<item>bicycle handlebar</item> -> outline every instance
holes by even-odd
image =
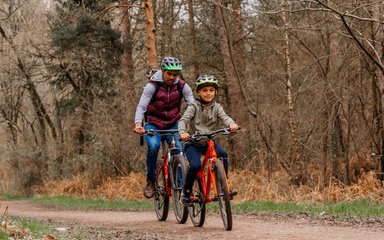
[[[230,128],[225,128],[210,132],[206,133],[196,133],[190,136],[189,140],[187,140],[192,142],[196,141],[199,141],[202,137],[206,137],[209,139],[211,139],[218,135],[228,135],[232,134],[237,133],[237,131],[241,129],[240,127],[239,127],[236,132],[235,132],[231,132]]]
[[[173,134],[178,132],[178,130],[176,129],[159,130],[154,129],[148,129],[150,130],[145,130],[145,132],[141,135],[146,135],[153,136],[157,133],[163,134],[167,134],[169,133]]]

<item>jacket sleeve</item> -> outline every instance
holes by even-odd
[[[145,86],[138,105],[137,106],[135,114],[135,123],[139,123],[142,122],[145,113],[152,97],[154,93],[156,88],[155,88],[154,84],[150,83],[146,83],[148,84]]]
[[[229,127],[231,123],[234,123],[234,120],[226,114],[223,108],[220,104],[218,104],[217,113],[218,118],[220,119],[222,123],[225,127]]]
[[[185,82],[183,89],[183,94],[184,98],[187,103],[188,104],[192,103],[194,101],[193,92],[190,86],[186,83]]]
[[[196,108],[193,103],[189,103],[187,108],[183,115],[179,121],[178,126],[179,134],[185,133],[188,131],[188,127],[191,120],[195,117],[196,109]]]

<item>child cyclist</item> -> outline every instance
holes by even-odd
[[[219,86],[218,80],[213,75],[200,75],[195,83],[195,87],[198,97],[195,101],[189,104],[184,114],[180,120],[178,127],[181,140],[186,141],[188,140],[190,136],[188,130],[192,133],[198,132],[201,133],[206,133],[219,129],[220,123],[226,127],[229,127],[232,132],[238,131],[238,125],[225,112],[222,106],[214,100]],[[203,139],[196,143],[187,143],[184,150],[190,164],[188,170],[181,200],[182,203],[186,206],[190,206],[190,196],[193,184],[196,178],[197,174],[201,168],[201,156],[207,151],[207,143],[206,139]],[[225,151],[219,144],[215,143],[216,152],[218,157],[222,158],[225,171],[228,177],[228,155]],[[230,196],[232,197],[237,194],[235,191],[231,191]]]

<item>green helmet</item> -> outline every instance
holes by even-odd
[[[195,85],[196,91],[200,90],[203,87],[208,86],[212,86],[216,88],[217,90],[219,87],[219,83],[217,79],[212,75],[202,75],[198,77],[195,83]]]
[[[182,66],[181,62],[178,58],[172,57],[164,57],[161,63],[161,69],[164,70],[175,70],[180,71],[182,70]]]

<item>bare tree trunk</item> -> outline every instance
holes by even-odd
[[[120,148],[119,152],[123,152],[127,150],[126,146],[129,142],[133,142],[134,140],[132,135],[126,133],[131,130],[132,126],[131,124],[134,122],[135,106],[133,103],[136,98],[134,88],[134,70],[132,52],[132,45],[130,44],[124,51],[122,58],[122,71],[123,79],[120,90],[122,98],[122,108],[125,113],[122,119],[123,119],[122,123],[117,123],[121,129],[119,136],[115,136],[119,139],[116,147]],[[121,24],[120,28],[122,33],[122,38],[123,42],[132,42],[131,27],[131,19],[128,13],[128,8],[122,8],[120,14],[120,19]],[[121,173],[127,169],[123,159],[115,159],[115,171]],[[128,2],[128,0],[122,0],[122,4]],[[129,154],[130,153],[125,153],[121,155]]]
[[[194,80],[195,79],[198,77],[199,73],[197,57],[197,45],[196,30],[194,18],[193,1],[194,0],[188,0],[188,11],[189,21],[190,33],[192,40],[191,52],[192,58],[191,56],[192,62],[191,70],[192,74]]]
[[[293,101],[292,98],[292,90],[290,50],[290,45],[289,47],[290,40],[288,35],[289,23],[286,16],[287,7],[286,0],[281,0],[281,16],[284,26],[284,31],[283,35],[284,41],[285,76],[287,92],[287,98],[289,119],[289,123],[291,138],[291,160],[290,167],[293,171],[294,176],[291,176],[291,181],[296,184],[300,184],[304,182],[305,173],[303,175],[304,167],[303,169],[304,164],[300,161],[303,161],[300,159],[302,156],[298,141],[296,126],[297,122],[295,114]]]
[[[381,139],[380,143],[381,147],[380,152],[380,162],[378,168],[379,174],[379,178],[383,180],[384,178],[384,117],[384,74],[383,69],[375,68],[376,86],[378,86],[379,91],[380,101],[377,105],[379,106],[379,115],[377,120],[379,128],[378,131],[378,138]],[[381,23],[384,19],[383,15],[384,11],[383,6],[381,2],[372,5],[371,13],[374,19],[378,19],[379,21],[372,23],[373,27],[372,32],[373,33],[372,40],[374,48],[376,52],[376,56],[381,57],[378,60],[382,65],[384,57],[384,31],[383,27]]]
[[[88,140],[87,136],[91,129],[91,125],[90,118],[92,111],[93,111],[94,97],[91,87],[90,79],[86,79],[85,83],[80,92],[80,98],[81,120],[80,125],[79,127],[77,139],[78,139],[78,153],[81,155],[85,153],[86,148]],[[85,170],[85,166],[81,164],[80,169],[81,173]]]
[[[322,67],[322,71],[324,80],[324,101],[325,105],[324,107],[322,117],[323,115],[323,125],[321,126],[323,135],[322,142],[322,150],[323,155],[322,164],[323,166],[322,181],[321,181],[324,186],[328,184],[328,167],[331,165],[329,159],[329,154],[328,156],[329,150],[329,122],[332,112],[331,105],[331,99],[334,99],[334,95],[332,94],[332,90],[330,86],[330,81],[329,77],[331,68],[331,54],[332,50],[331,49],[332,35],[329,29],[329,26],[326,26],[326,33],[324,34],[323,41],[325,48],[327,58],[326,59],[325,67]]]
[[[147,25],[146,30],[147,28],[147,40],[148,60],[148,64],[150,68],[156,68],[157,66],[156,42],[155,36],[156,28],[155,30],[154,14],[152,0],[145,0],[145,7],[144,9],[146,17]]]
[[[134,114],[135,110],[133,104],[129,104],[135,99],[134,92],[134,73],[133,66],[132,49],[132,45],[129,45],[124,51],[122,58],[123,87],[123,95],[125,95],[123,100],[125,104],[125,109],[127,113],[128,118],[126,122],[131,123],[133,122]],[[128,42],[132,41],[131,31],[131,27],[130,18],[128,12],[128,7],[123,7],[125,8],[121,8],[120,19],[121,24],[120,28],[122,33],[122,38],[123,42]],[[128,0],[121,0],[123,4],[127,4]]]
[[[216,11],[215,15],[217,20],[220,39],[220,49],[223,59],[225,77],[227,82],[228,91],[230,98],[229,104],[231,116],[242,126],[248,127],[249,122],[248,117],[247,106],[243,106],[246,104],[245,94],[241,88],[241,82],[235,66],[234,61],[233,55],[231,51],[231,46],[227,28],[225,18],[223,13],[221,4],[217,4],[215,7]],[[233,151],[230,151],[236,153],[232,156],[233,162],[235,167],[240,165],[240,160],[249,148],[248,147],[249,142],[244,139],[238,139],[233,142]]]
[[[7,126],[11,134],[11,140],[13,147],[18,147],[18,133],[20,130],[17,125],[19,120],[19,118],[21,111],[20,109],[21,107],[25,89],[21,88],[14,89],[13,84],[2,83],[0,87],[2,90],[2,92],[5,96],[5,101],[0,107],[0,112],[1,116],[5,119]]]
[[[244,81],[245,77],[244,78],[245,65],[246,67],[245,60],[245,47],[243,43],[243,40],[245,36],[242,23],[243,22],[241,12],[241,6],[242,0],[231,0],[232,2],[233,9],[232,13],[233,17],[233,32],[231,36],[234,38],[232,42],[233,44],[232,49],[236,49],[236,51],[233,51],[234,57],[234,61],[236,65],[236,68],[240,78],[240,80]]]

